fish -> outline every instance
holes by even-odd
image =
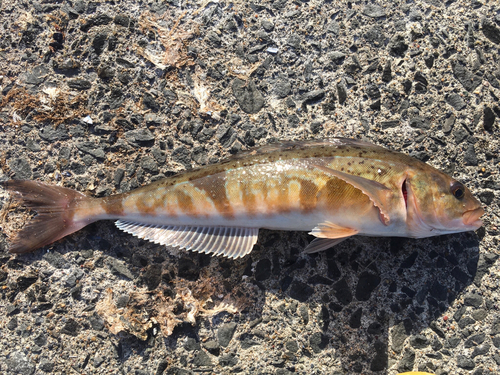
[[[238,154],[219,163],[183,172],[124,193],[97,198],[91,197],[72,189],[29,180],[7,180],[0,183],[14,198],[37,213],[10,242],[10,253],[26,253],[48,245],[98,220],[114,220],[118,228],[134,236],[159,244],[202,253],[236,259],[243,257],[251,252],[258,238],[259,229],[306,231],[315,237],[304,250],[307,254],[325,250],[355,235],[372,236],[421,238],[475,230],[482,226],[480,218],[485,212],[480,203],[462,183],[427,164],[410,156],[359,140],[342,138],[331,138],[323,140],[288,142],[273,144]]]

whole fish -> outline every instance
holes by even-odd
[[[74,190],[33,181],[13,180],[1,182],[1,186],[12,192],[16,198],[38,213],[12,240],[10,252],[19,253],[28,252],[49,244],[98,220],[116,220],[117,227],[137,237],[161,244],[209,254],[238,258],[249,254],[257,240],[259,228],[280,230],[309,231],[315,238],[304,251],[311,253],[326,249],[353,235],[410,237],[419,238],[479,229],[482,223],[478,218],[485,213],[479,202],[464,185],[451,177],[416,159],[372,144],[353,139],[333,138],[322,141],[297,142],[266,146],[234,157],[220,163],[185,172],[128,192],[101,198],[92,198]]]

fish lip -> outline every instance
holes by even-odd
[[[470,210],[467,211],[463,213],[462,218],[464,225],[471,226],[477,228],[481,227],[483,223],[482,222],[482,221],[478,219],[485,213],[485,211],[482,207],[478,207],[478,208]]]

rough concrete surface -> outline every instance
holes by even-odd
[[[311,239],[306,233],[262,231],[252,254],[236,261],[165,248],[122,233],[110,222],[98,222],[48,247],[27,255],[9,255],[7,241],[31,213],[10,206],[7,193],[1,190],[0,273],[0,373],[9,374],[294,374],[392,374],[413,370],[444,374],[496,374],[500,366],[499,222],[500,6],[497,1],[433,0],[386,1],[286,0],[247,2],[160,0],[130,1],[0,0],[0,179],[34,179],[77,189],[90,195],[103,196],[129,190],[186,169],[200,167],[252,147],[273,142],[342,136],[367,140],[417,157],[463,181],[485,205],[484,227],[475,232],[424,239],[352,238],[329,250],[308,256],[301,252]]]

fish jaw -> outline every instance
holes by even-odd
[[[482,220],[478,219],[485,213],[485,211],[482,207],[478,207],[478,208],[467,211],[462,215],[463,224],[467,227],[468,227],[472,228],[469,230],[475,230],[481,227],[483,224]]]

